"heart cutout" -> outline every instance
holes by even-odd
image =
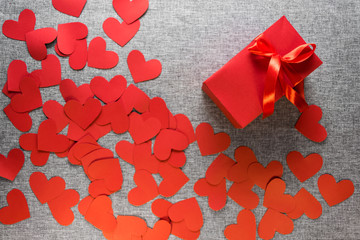
[[[40,29],[34,30],[26,33],[25,38],[26,36],[26,42],[28,50],[30,54],[34,59],[39,61],[44,60],[47,56],[47,49],[46,44],[48,44],[52,42],[56,39],[57,35],[57,31],[55,29],[51,28],[42,28]]]
[[[103,24],[103,29],[107,36],[111,39],[118,44],[123,47],[133,38],[138,31],[140,27],[140,21],[136,21],[131,24],[127,24],[125,21],[121,23],[116,19],[111,17],[105,20]]]
[[[134,181],[137,186],[137,187],[130,190],[128,194],[128,199],[129,203],[135,206],[140,206],[145,204],[153,199],[159,195],[158,188],[157,184],[152,175],[152,174],[145,170],[137,170],[134,175]]]
[[[295,126],[296,129],[302,134],[309,139],[315,142],[321,142],[325,140],[327,136],[327,131],[321,124],[317,123],[321,120],[322,116],[322,112],[321,108],[315,105],[310,105],[301,115],[298,120]]]
[[[28,112],[20,113],[18,113],[13,110],[10,104],[3,109],[3,110],[11,122],[14,126],[16,128],[20,131],[25,132],[29,131],[31,129],[32,125],[32,120]]]
[[[200,152],[202,156],[204,156],[216,154],[224,151],[230,146],[231,140],[229,135],[223,132],[215,134],[213,129],[211,125],[207,123],[201,123],[197,126],[196,131],[196,137]]]
[[[298,192],[294,197],[295,203],[296,206],[294,210],[286,214],[292,219],[297,219],[301,217],[304,213],[308,218],[312,219],[316,219],[320,217],[322,213],[322,207],[319,201],[310,193],[304,188],[301,188]]]
[[[287,162],[288,166],[290,169],[300,182],[304,182],[316,174],[321,168],[323,164],[323,160],[321,156],[320,155],[315,153],[311,154],[304,158],[301,153],[296,151],[291,151],[287,156]]]
[[[238,204],[244,208],[247,209],[254,209],[258,206],[259,202],[259,198],[257,194],[256,193],[252,191],[254,184],[252,181],[248,180],[243,182],[237,183],[233,183],[228,192],[228,196]]]
[[[7,90],[11,92],[20,92],[20,83],[23,78],[29,75],[29,73],[27,71],[27,67],[26,63],[20,60],[14,60],[9,64],[7,72]],[[31,76],[34,77],[36,76]]]
[[[132,23],[141,17],[147,10],[149,6],[149,0],[131,0],[133,1],[127,0],[113,0],[113,6],[118,15],[128,24]]]
[[[107,103],[114,102],[120,98],[126,88],[127,84],[126,80],[123,76],[119,75],[115,75],[109,82],[103,77],[99,76],[93,78],[90,83],[90,87],[92,91],[96,96],[97,97],[105,103]]]
[[[234,157],[237,162],[236,164],[231,167],[228,173],[228,179],[231,181],[239,183],[248,179],[249,179],[248,172],[248,168],[250,164],[257,162],[257,159],[253,151],[249,148],[245,146],[239,146],[235,151]]]
[[[169,208],[173,205],[172,203],[164,199],[163,199],[159,198],[161,199],[157,199],[152,203],[151,207],[153,214],[161,219],[169,218],[168,217],[168,212]]]
[[[34,12],[29,9],[25,9],[19,14],[18,21],[10,20],[6,20],[3,25],[2,27],[2,31],[5,36],[9,38],[11,38],[17,40],[25,41],[25,37],[26,33],[27,33],[34,30],[36,22],[36,18]]]
[[[161,183],[159,185],[159,194],[165,197],[170,197],[176,194],[189,180],[189,179],[181,169],[172,167],[172,166],[167,163],[161,163],[159,167],[159,173],[160,175],[163,179]]]
[[[148,111],[146,112],[142,115],[144,119],[145,120],[149,118],[153,117],[159,120],[161,124],[161,129],[168,128],[169,128],[169,119],[170,121],[169,114],[170,113],[169,111],[164,100],[162,98],[158,97],[155,97],[150,100],[149,107]]]
[[[161,73],[162,70],[162,66],[160,61],[156,59],[151,59],[153,60],[146,61],[144,56],[141,52],[137,50],[134,50],[129,53],[127,60],[128,66],[131,74],[135,83],[143,82],[157,78]]]
[[[55,121],[54,121],[50,119],[43,121],[40,125],[38,131],[37,140],[38,150],[42,151],[53,152],[65,152],[70,146],[70,142],[68,138],[64,135],[57,134],[57,130]]]
[[[31,74],[36,77],[40,80],[40,87],[48,87],[52,86],[59,85],[61,81],[61,65],[59,60],[55,55],[49,54],[45,59],[41,61],[42,69],[33,71]]]
[[[241,235],[241,239],[248,240],[255,240],[256,238],[256,222],[255,215],[249,210],[245,209],[241,211],[240,211],[237,217],[237,224],[232,224],[227,226],[224,232],[225,237],[228,239],[238,239]]]
[[[160,122],[156,119],[154,118],[150,118],[146,120],[143,120],[142,116],[138,114],[134,113],[130,115],[130,121],[129,132],[131,136],[136,144],[140,144],[149,140],[154,137],[159,133],[161,126]]]
[[[83,104],[90,98],[93,98],[94,95],[91,89],[89,84],[82,84],[81,86],[77,87],[75,83],[70,79],[65,79],[61,81],[60,86],[60,91],[63,97],[63,98],[66,102],[70,100],[75,100]]]
[[[330,207],[338,204],[349,198],[354,192],[354,185],[352,181],[350,180],[342,180],[338,182],[337,183],[335,179],[332,175],[328,174],[324,174],[319,177],[318,182],[318,187],[321,194],[327,203]]]
[[[127,114],[128,114],[134,109],[139,112],[143,113],[147,111],[149,107],[150,99],[146,94],[146,93],[139,89],[139,88],[132,84],[130,84],[123,94],[120,100],[124,107]]]
[[[86,39],[78,40],[76,41],[75,46],[74,52],[69,56],[69,64],[71,68],[75,70],[79,70],[83,69],[86,65],[88,56],[87,39],[85,38]]]
[[[189,144],[190,144],[197,140],[196,139],[194,129],[191,122],[187,116],[183,114],[177,114],[174,116],[176,123],[176,130],[181,132],[185,134],[188,138]]]
[[[228,172],[232,167],[235,163],[231,158],[222,153],[220,153],[211,164],[208,168],[205,175],[206,180],[209,184],[216,185],[223,181],[224,178],[227,178]]]
[[[271,161],[267,166],[265,169],[260,163],[256,162],[249,165],[248,170],[248,175],[251,181],[253,181],[256,185],[265,190],[266,187],[269,182],[274,178],[281,178],[283,173],[283,168],[282,164],[278,161]]]
[[[63,107],[61,104],[54,100],[50,100],[46,102],[45,102],[43,106],[43,111],[45,115],[56,123],[56,132],[58,133],[60,132],[69,124],[70,120],[65,114],[63,108]]]
[[[122,140],[118,142],[115,147],[115,150],[119,157],[125,161],[131,164],[133,164],[133,156],[134,144],[131,143],[125,140]]]
[[[263,216],[258,226],[258,234],[260,238],[265,239],[271,239],[275,236],[275,232],[279,232],[281,234],[289,234],[293,231],[294,227],[293,221],[286,215],[279,212],[275,210],[269,209],[268,209]]]
[[[101,37],[97,37],[92,40],[91,41],[88,48],[88,66],[91,67],[101,69],[110,69],[114,67],[118,64],[119,59],[118,54],[112,51],[106,51],[106,44],[105,40]]]
[[[75,1],[71,0],[52,0],[52,4],[55,9],[58,10],[58,11],[71,16],[78,17],[80,16],[83,9],[87,1],[88,0],[79,0]]]
[[[6,178],[7,179],[11,181],[15,181],[14,180],[21,169],[23,165],[25,160],[23,152],[19,149],[15,148],[15,149],[10,150],[7,157],[3,156],[5,155],[0,154],[0,177]]]
[[[145,170],[149,172],[150,173],[154,174],[158,173],[160,163],[152,153],[152,143],[153,142],[149,141],[144,143],[135,145],[133,149],[133,164],[135,168],[136,171],[141,170]]]
[[[58,27],[57,48],[64,55],[71,55],[75,50],[77,43],[78,40],[81,40],[87,37],[88,33],[88,29],[86,25],[80,22],[70,22],[72,23],[59,24]]]
[[[39,172],[35,172],[33,173],[32,173],[29,179],[29,183],[32,190],[37,198],[40,202],[42,204],[46,203],[53,199],[54,199],[62,194],[65,190],[65,184],[66,186],[65,180],[58,176],[53,177],[49,180],[47,180],[47,178],[44,173]]]
[[[138,217],[134,216],[124,216],[118,215],[116,221],[117,219],[117,225],[114,231],[111,232],[103,231],[103,235],[104,235],[106,239],[142,239],[142,238],[145,234],[147,230],[147,226],[146,222],[142,219]]]
[[[288,213],[292,212],[295,208],[295,202],[294,198],[290,195],[286,194],[284,194],[286,187],[286,183],[282,180],[279,178],[275,178],[269,182],[266,188],[263,204],[266,208],[270,208],[278,211],[284,213]]]
[[[194,186],[194,192],[200,196],[207,196],[208,198],[208,204],[211,209],[215,211],[221,210],[226,204],[227,195],[226,190],[226,182],[225,178],[217,185],[212,185],[207,182],[205,178],[202,178],[197,181]]]
[[[13,189],[7,194],[7,198],[8,206],[0,208],[0,222],[7,225],[14,224],[16,223],[24,220],[30,218],[30,214],[28,206],[27,201],[24,195],[21,191],[17,189]]]
[[[109,124],[111,125],[111,128],[115,133],[120,134],[125,132],[129,130],[130,121],[128,115],[127,115],[123,106],[120,102],[112,102],[103,106],[102,109],[101,113],[97,119],[96,124],[103,126]]]
[[[154,153],[155,157],[161,160],[165,160],[169,158],[172,150],[179,151],[185,150],[188,146],[189,145],[187,137],[182,133],[175,130],[169,129],[162,129],[158,135],[155,140],[154,147]]]
[[[171,231],[171,225],[168,221],[164,220],[160,220],[158,221],[157,221],[152,229],[150,228],[148,228],[145,234],[142,239],[145,240],[151,240],[155,239],[160,240],[166,240],[169,238]]]
[[[86,213],[85,218],[85,219],[95,227],[103,231],[108,232],[113,232],[117,225],[117,223],[116,219],[113,214],[112,203],[111,199],[108,196],[102,195],[94,199],[90,205]]]

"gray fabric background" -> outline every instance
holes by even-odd
[[[142,51],[147,59],[156,58],[163,63],[162,75],[155,80],[136,84],[151,97],[159,96],[164,99],[173,114],[182,113],[189,117],[195,127],[201,122],[209,122],[217,132],[224,131],[230,134],[233,143],[225,153],[232,157],[235,148],[244,145],[251,147],[257,155],[259,161],[265,165],[272,160],[280,160],[284,165],[284,179],[287,184],[287,193],[294,194],[303,186],[320,201],[323,207],[323,214],[318,220],[310,220],[304,216],[294,222],[295,228],[291,235],[283,236],[276,233],[275,239],[360,239],[360,205],[359,116],[360,71],[359,66],[360,2],[356,0],[326,0],[282,1],[204,0],[190,1],[151,0],[149,10],[141,19],[140,31],[123,49],[107,37],[102,29],[102,22],[109,17],[118,17],[109,1],[88,0],[83,12],[79,19],[60,13],[52,7],[50,0],[27,1],[23,0],[0,0],[1,24],[8,19],[16,19],[21,11],[26,8],[33,9],[37,18],[36,28],[49,27],[57,28],[57,24],[78,21],[85,23],[89,29],[89,40],[101,35],[107,42],[107,49],[116,51],[120,58],[119,64],[112,70],[99,70],[87,67],[80,71],[74,71],[69,67],[67,58],[61,58],[63,79],[71,77],[77,84],[88,83],[94,76],[101,75],[108,79],[118,74],[125,75],[129,84],[133,82],[126,63],[127,54],[134,49]],[[286,15],[288,19],[307,42],[317,43],[316,53],[325,63],[305,80],[307,101],[322,108],[324,115],[321,121],[328,131],[328,138],[321,144],[309,141],[293,128],[300,113],[284,98],[277,103],[274,115],[265,120],[257,119],[243,130],[234,129],[216,106],[201,90],[201,84],[205,80],[245,46],[254,38],[282,16]],[[67,227],[60,226],[51,215],[48,206],[40,204],[29,187],[28,180],[33,171],[42,171],[48,176],[62,176],[66,181],[67,187],[76,189],[82,198],[86,196],[89,182],[82,169],[52,155],[44,168],[31,165],[29,152],[25,152],[26,162],[14,182],[0,178],[0,207],[7,205],[6,194],[15,187],[23,191],[28,201],[31,218],[11,226],[0,225],[0,239],[102,239],[101,232],[85,221],[74,207],[75,219],[73,224]],[[197,197],[204,214],[204,225],[199,239],[223,239],[225,226],[236,222],[236,217],[241,208],[229,198],[226,207],[218,212],[211,211],[207,204],[207,198]],[[134,171],[133,167],[121,160],[124,177],[123,189],[111,196],[115,214],[134,215],[144,218],[150,227],[157,221],[150,209],[151,203],[138,207],[131,206],[127,200],[127,193],[134,185],[132,178]],[[355,186],[355,193],[351,198],[340,204],[330,208],[320,195],[317,186],[317,178],[324,173],[331,173],[337,179],[351,179]],[[320,172],[302,185],[286,166],[286,154],[293,150],[300,151],[304,156],[314,152],[323,155],[324,165]],[[186,151],[188,161],[183,170],[191,179],[183,189],[169,200],[174,202],[197,195],[193,192],[193,184],[202,177],[215,156],[201,157],[197,145],[193,143]],[[40,63],[31,58],[24,42],[9,39],[0,33],[0,75],[1,89],[6,80],[7,67],[13,59],[20,59],[26,62],[30,71],[40,68]],[[20,134],[1,110],[0,152],[6,156],[10,149],[17,147]],[[114,151],[115,144],[122,139],[130,139],[128,134],[119,135],[110,134],[99,140],[100,144]],[[44,102],[52,98],[64,104],[57,86],[41,90]],[[36,132],[41,121],[45,119],[42,109],[31,112],[34,124],[30,132]],[[258,208],[254,211],[258,223],[265,211],[261,201]],[[8,98],[0,94],[1,109],[9,103]],[[262,200],[263,191],[255,186],[256,191]],[[47,52],[55,53],[52,44]]]

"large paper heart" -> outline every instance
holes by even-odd
[[[229,135],[223,132],[215,134],[213,129],[211,125],[207,123],[201,123],[197,126],[196,131],[196,137],[200,152],[202,156],[210,155],[219,153],[220,152],[224,151],[230,146],[231,140]]]
[[[27,33],[26,34],[26,41],[28,50],[31,56],[36,60],[40,61],[45,59],[47,55],[47,51],[46,44],[48,44],[52,42],[56,39],[57,35],[57,31],[55,29],[51,28],[41,28],[43,29],[39,29],[31,31]]]
[[[70,16],[79,17],[87,1],[88,0],[75,0],[77,1],[71,0],[52,0],[52,4],[55,9]]]
[[[296,206],[294,210],[287,214],[291,219],[295,219],[300,218],[304,213],[308,218],[312,219],[316,219],[320,217],[322,213],[322,207],[319,201],[310,193],[304,188],[301,188],[298,192],[294,197],[295,203]]]
[[[293,221],[286,215],[272,209],[268,209],[263,216],[258,226],[258,234],[260,238],[265,239],[271,239],[275,236],[275,232],[279,232],[281,234],[289,234],[293,231],[294,227]]]
[[[103,231],[108,232],[113,232],[117,225],[117,223],[116,219],[113,214],[112,203],[111,199],[107,196],[103,195],[94,199],[90,205],[86,213],[85,218],[85,219],[95,227]]]
[[[4,112],[12,123],[19,131],[26,132],[30,130],[32,125],[32,120],[28,112],[21,113],[15,112],[12,108],[10,104],[4,108],[3,110]]]
[[[323,164],[323,160],[321,156],[321,155],[314,153],[309,155],[305,158],[303,157],[301,153],[296,151],[291,151],[287,156],[287,162],[288,166],[293,173],[298,179],[301,182],[303,182],[315,175],[321,168]]]
[[[125,21],[121,23],[116,19],[111,17],[105,20],[103,24],[103,29],[106,34],[110,38],[118,44],[123,47],[133,38],[138,31],[140,27],[140,21],[136,21],[131,24],[127,24]]]
[[[11,181],[13,181],[21,169],[24,163],[24,156],[23,152],[19,149],[16,148],[9,151],[7,158],[4,155],[0,154],[0,177],[6,178],[7,179]]]
[[[247,209],[254,209],[258,206],[259,202],[259,198],[257,194],[256,193],[252,191],[254,184],[252,181],[248,180],[243,182],[237,183],[233,183],[228,192],[228,196],[238,204],[244,208]]]
[[[161,160],[165,160],[169,158],[172,150],[179,151],[185,150],[188,146],[189,145],[187,137],[182,133],[175,130],[169,129],[162,129],[158,135],[155,140],[154,147],[154,154],[157,158]]]
[[[275,178],[269,182],[266,188],[266,189],[264,197],[263,206],[285,213],[289,213],[295,209],[295,202],[294,198],[290,195],[286,194],[284,194],[286,187],[286,183],[282,180],[279,178]]]
[[[223,208],[226,204],[227,195],[226,190],[226,179],[222,178],[224,179],[217,185],[212,185],[207,182],[205,178],[202,178],[197,181],[194,186],[194,191],[200,196],[207,196],[208,198],[208,202],[209,206],[212,210],[217,211]]]
[[[119,60],[118,54],[112,51],[106,51],[106,44],[105,40],[101,37],[97,37],[92,40],[91,41],[88,48],[88,66],[91,67],[101,69],[110,69],[116,66]]]
[[[164,163],[159,166],[159,173],[163,180],[159,185],[159,192],[162,196],[166,197],[170,197],[176,194],[189,180],[189,179],[181,169],[172,167],[172,166],[167,163]]]
[[[153,79],[157,77],[161,74],[162,68],[161,62],[159,60],[155,59],[149,60],[150,61],[145,61],[145,57],[144,56],[141,52],[137,50],[134,50],[129,53],[127,60],[128,66],[135,83],[146,81]]]
[[[65,152],[70,146],[70,142],[68,138],[64,135],[57,134],[57,130],[55,121],[50,119],[43,121],[40,125],[38,131],[37,142],[38,146],[38,150],[42,151],[53,152]]]
[[[267,185],[271,180],[272,179],[276,177],[281,178],[281,177],[283,173],[283,168],[282,164],[278,161],[271,161],[267,166],[266,168],[261,165],[260,163],[256,162],[249,165],[248,170],[248,175],[251,181],[253,181],[256,185],[265,190],[265,189]]]
[[[160,122],[158,120],[154,118],[150,118],[146,120],[143,120],[142,116],[134,113],[130,115],[130,121],[129,132],[135,143],[138,144],[145,142],[156,136],[159,133],[161,126]]]
[[[130,190],[128,194],[128,199],[129,203],[135,206],[139,206],[144,204],[150,201],[159,195],[158,188],[157,184],[152,175],[152,174],[145,170],[137,170],[134,175],[134,181],[137,186],[137,187]]]
[[[149,4],[149,0],[131,0],[133,1],[127,0],[113,0],[113,6],[118,15],[128,24],[132,23],[138,19],[147,11]]]
[[[160,220],[158,221],[157,221],[152,229],[150,228],[148,228],[145,234],[142,239],[145,240],[155,240],[153,239],[160,240],[166,240],[168,239],[171,232],[171,225],[168,221],[164,220]]]
[[[40,80],[40,87],[47,87],[57,85],[59,85],[61,81],[61,65],[59,59],[54,55],[50,54],[45,58],[47,59],[42,60],[41,65],[42,65],[42,69],[33,71],[31,74],[36,77]]]
[[[42,106],[42,99],[40,91],[37,84],[34,80],[34,78],[29,75],[25,77],[21,80],[20,85],[21,94],[18,94],[11,98],[11,107],[12,107],[14,111],[22,113],[23,112],[28,112],[33,110]]]
[[[207,182],[213,185],[216,185],[223,181],[223,179],[228,177],[228,172],[235,163],[231,158],[222,153],[220,153],[207,169],[205,176]]]
[[[7,198],[8,206],[4,207],[0,209],[0,222],[3,224],[7,224],[7,225],[16,223],[24,220],[28,218],[30,218],[30,214],[28,206],[27,201],[24,195],[21,191],[17,189],[13,189],[7,194]]]
[[[29,179],[29,183],[32,190],[37,198],[40,202],[42,204],[46,203],[53,199],[54,199],[62,194],[65,190],[65,184],[66,186],[65,180],[58,176],[53,177],[49,180],[47,180],[47,177],[41,172],[35,172],[33,173],[32,173]]]
[[[60,132],[69,124],[70,120],[66,115],[64,112],[63,107],[61,104],[54,100],[50,100],[46,102],[45,102],[43,106],[43,111],[45,115],[56,123],[56,128],[57,128],[56,132],[58,133]]]
[[[306,137],[315,142],[321,142],[325,140],[327,136],[327,131],[321,124],[317,123],[321,120],[322,116],[322,112],[321,108],[315,105],[310,105],[301,115],[298,120],[295,126],[296,129],[302,134]]]
[[[88,34],[88,29],[86,25],[80,22],[72,22],[70,23],[60,24],[59,23],[58,28],[57,47],[60,52],[65,55],[71,55],[75,50],[78,39],[79,40],[86,38]]]
[[[73,207],[77,205],[79,201],[80,197],[79,193],[76,191],[72,189],[68,189],[63,191],[61,195],[49,201],[48,204],[50,210],[52,214],[55,219],[60,225],[67,226],[71,224],[73,222],[74,218],[74,214],[71,209]]]
[[[26,9],[21,12],[19,16],[18,21],[10,20],[6,20],[3,25],[2,27],[2,31],[4,35],[10,38],[18,40],[25,41],[25,36],[27,32],[33,31],[35,27],[36,19],[35,15],[33,11],[29,9]]]
[[[172,205],[169,209],[169,216],[172,221],[177,222],[185,221],[185,223],[188,229],[195,232],[199,230],[200,230],[203,225],[203,216],[201,210],[197,201],[195,197],[187,199],[178,202]]]
[[[89,84],[83,84],[78,87],[76,85],[71,79],[65,79],[61,81],[60,86],[60,91],[63,97],[66,102],[70,100],[75,100],[83,104],[90,98],[94,96],[93,92],[92,92]]]
[[[101,112],[101,104],[99,100],[91,98],[87,99],[89,100],[86,100],[85,104],[83,105],[77,101],[73,100],[68,101],[65,105],[64,108],[65,114],[73,121],[84,130],[86,129],[94,122]]]
[[[20,92],[20,84],[21,80],[29,74],[27,71],[27,67],[26,63],[21,60],[14,60],[9,64],[7,72],[7,90],[11,92]]]
[[[93,78],[90,83],[90,87],[94,94],[101,100],[105,103],[115,102],[116,100],[120,98],[126,88],[127,84],[127,82],[125,78],[121,75],[116,75],[108,82],[104,77],[98,76]]]
[[[237,162],[236,164],[232,166],[228,173],[228,177],[230,181],[236,182],[239,183],[248,179],[248,168],[250,164],[257,162],[257,161],[256,157],[253,151],[249,148],[245,146],[239,146],[235,151],[234,157]]]
[[[351,196],[354,192],[354,185],[352,181],[350,180],[342,180],[338,182],[337,183],[335,179],[332,175],[328,174],[324,174],[319,177],[318,182],[318,187],[321,194],[327,203],[330,207],[340,203],[342,202]]]
[[[228,239],[236,239],[251,240],[255,240],[256,238],[256,220],[254,214],[249,210],[245,209],[241,211],[240,211],[237,217],[237,224],[232,224],[227,226],[224,232],[225,237]]]

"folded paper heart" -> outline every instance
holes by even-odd
[[[71,0],[52,0],[52,4],[55,9],[70,16],[79,17],[87,1],[88,0],[79,0],[75,1]]]
[[[138,31],[140,27],[140,21],[134,21],[133,23],[129,24],[128,25],[125,21],[121,23],[116,19],[111,17],[105,20],[103,24],[103,29],[106,34],[110,38],[115,42],[121,46],[124,47],[135,35]]]
[[[240,211],[237,217],[237,224],[232,224],[227,226],[224,232],[225,237],[228,239],[238,239],[251,240],[255,240],[256,238],[256,220],[254,214],[249,210],[245,209],[241,211]]]
[[[15,149],[10,150],[7,157],[3,156],[5,155],[0,154],[0,177],[6,178],[7,179],[13,182],[20,170],[21,170],[25,160],[23,152],[19,149],[15,148]]]
[[[144,92],[134,85],[130,84],[123,94],[121,98],[121,101],[125,108],[125,112],[129,114],[134,108],[137,112],[143,113],[147,111],[149,107],[150,99],[145,92]]]
[[[69,56],[69,64],[71,68],[75,70],[79,70],[83,69],[86,65],[88,57],[88,50],[87,43],[87,39],[85,38],[86,39],[77,40],[75,46],[74,52]]]
[[[37,134],[31,133],[20,135],[19,142],[20,145],[24,150],[31,151],[31,153],[30,158],[32,163],[36,166],[42,166],[46,164],[48,160],[50,153],[50,152],[43,151],[39,151],[38,149],[37,142]]]
[[[7,198],[8,206],[0,208],[0,222],[7,225],[16,223],[24,220],[30,218],[30,214],[28,206],[27,201],[24,195],[21,191],[17,189],[13,189],[7,194]]]
[[[25,41],[26,39],[25,35],[29,32],[34,30],[36,21],[36,19],[35,15],[33,11],[29,9],[24,9],[19,15],[18,21],[10,20],[6,20],[2,26],[2,30],[3,34],[9,38],[11,38],[17,40]]]

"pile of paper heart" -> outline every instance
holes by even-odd
[[[263,205],[268,209],[258,225],[258,233],[261,238],[270,239],[275,233],[288,234],[293,230],[293,220],[305,213],[311,219],[318,218],[322,212],[321,204],[303,187],[294,197],[284,194],[286,185],[282,179],[283,167],[279,161],[270,162],[265,169],[257,160],[252,150],[246,147],[238,147],[235,152],[235,161],[222,153],[231,145],[231,139],[227,133],[215,133],[210,123],[201,123],[195,130],[188,118],[182,114],[172,115],[161,97],[150,98],[144,92],[120,75],[115,76],[109,81],[100,76],[93,78],[90,83],[78,87],[71,79],[61,79],[61,64],[56,56],[47,54],[47,44],[57,39],[55,50],[59,56],[69,57],[69,65],[78,71],[86,66],[105,69],[114,67],[118,62],[118,54],[106,50],[105,40],[100,37],[94,38],[87,47],[87,26],[79,22],[59,24],[58,29],[46,28],[35,30],[35,14],[30,10],[24,10],[19,17],[19,21],[7,20],[3,25],[3,33],[8,37],[26,42],[30,54],[34,59],[42,61],[42,69],[28,73],[26,63],[16,59],[9,64],[7,81],[2,90],[12,101],[3,109],[9,119],[18,130],[25,132],[31,130],[32,122],[29,112],[41,107],[48,119],[40,124],[37,133],[24,133],[19,140],[20,147],[31,152],[30,159],[35,166],[45,166],[51,153],[67,158],[71,164],[81,166],[91,182],[88,188],[89,195],[81,200],[79,195],[74,189],[65,189],[66,182],[58,175],[48,179],[42,172],[34,172],[29,179],[29,185],[40,203],[47,204],[55,220],[62,225],[69,225],[75,220],[72,208],[78,204],[78,210],[90,224],[101,230],[107,239],[167,239],[171,233],[183,239],[198,239],[204,221],[201,210],[195,196],[175,203],[160,198],[152,201],[152,211],[159,219],[151,229],[144,220],[135,216],[114,216],[110,195],[122,189],[123,177],[119,160],[111,150],[101,147],[96,141],[111,131],[117,134],[129,132],[134,142],[120,140],[116,145],[116,153],[121,159],[134,166],[136,171],[133,177],[136,187],[128,192],[128,201],[135,206],[140,206],[160,196],[168,198],[175,195],[189,180],[182,168],[186,162],[185,149],[196,141],[202,156],[219,154],[207,170],[204,178],[198,180],[194,186],[195,192],[201,196],[207,196],[210,208],[216,211],[224,208],[228,196],[243,208],[239,213],[236,224],[226,226],[224,234],[227,239],[256,239],[256,218],[250,210],[258,206],[259,196],[251,190],[256,185],[265,190]],[[113,0],[113,7],[125,22],[120,23],[116,18],[108,18],[103,25],[104,32],[122,47],[136,34],[140,26],[139,18],[143,15],[148,7],[148,0],[129,1],[125,0]],[[318,178],[319,191],[330,206],[340,203],[352,195],[354,187],[350,180],[343,180],[337,183],[331,175],[325,174]],[[25,196],[20,190],[14,189],[7,194],[8,205],[0,209],[0,223],[13,224],[31,217]],[[316,153],[303,158],[299,152],[290,152],[287,158],[288,167],[302,183],[315,175],[322,168],[322,158]],[[157,60],[146,61],[141,52],[134,49],[128,56],[128,66],[135,83],[157,78],[161,72],[161,63]],[[19,148],[9,151],[7,158],[0,154],[0,176],[13,181],[24,164],[24,154]],[[53,0],[54,7],[61,12],[78,17],[87,1],[73,1]],[[58,85],[65,102],[64,106],[54,100],[43,103],[39,88],[48,87]],[[158,186],[153,175],[160,174],[162,181]],[[234,183],[227,192],[226,179]]]

